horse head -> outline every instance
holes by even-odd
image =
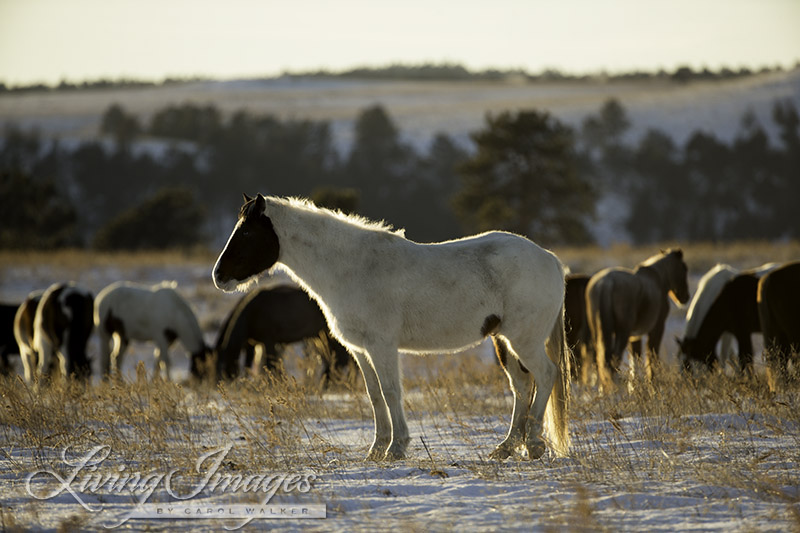
[[[704,342],[700,339],[696,338],[688,337],[681,338],[676,336],[675,339],[679,347],[679,359],[682,361],[684,368],[688,369],[693,361],[702,363],[711,368],[717,359],[716,349],[714,345],[708,345],[708,342]]]
[[[667,271],[669,294],[677,305],[684,305],[690,300],[690,294],[688,286],[688,269],[683,259],[683,253],[681,249],[670,249],[662,252],[669,265]]]
[[[203,379],[208,376],[213,367],[214,363],[215,353],[213,349],[204,342],[198,351],[191,354],[190,361],[190,374],[192,378],[199,379]]]
[[[240,210],[238,220],[228,241],[216,262],[213,272],[213,278],[216,288],[229,292],[246,284],[246,282],[272,267],[278,261],[280,245],[271,220],[266,213],[266,198],[259,193],[254,199],[244,194],[244,203]]]

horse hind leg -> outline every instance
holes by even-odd
[[[20,347],[22,364],[23,364],[24,378],[27,383],[33,383],[38,364],[37,357],[37,353],[31,348],[26,346],[24,347]]]
[[[114,376],[119,377],[121,372],[123,357],[127,349],[129,342],[127,338],[119,333],[115,333],[113,336],[113,346],[109,357],[110,371]]]
[[[521,363],[509,343],[507,339],[494,335],[492,338],[498,358],[509,380],[509,384],[514,398],[512,418],[507,435],[490,455],[490,459],[503,460],[513,454],[515,449],[526,441],[528,426],[528,418],[531,411],[534,388],[533,376]],[[541,434],[541,418],[538,430]],[[531,429],[536,432],[535,423]]]
[[[171,364],[169,352],[169,347],[171,344],[169,337],[160,339],[156,343],[156,347],[154,351],[154,374],[162,376],[168,381],[170,378],[170,374]]]

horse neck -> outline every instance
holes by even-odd
[[[635,270],[635,276],[651,285],[656,287],[659,294],[666,295],[670,288],[665,275],[660,269],[654,267],[654,265],[647,265],[643,266],[638,266]]]
[[[713,352],[715,346],[721,336],[728,328],[728,316],[727,303],[721,299],[717,299],[709,308],[700,322],[694,337],[697,347],[703,354]]]
[[[338,280],[345,279],[352,259],[365,255],[365,243],[371,236],[377,238],[389,236],[391,234],[367,230],[345,221],[326,211],[305,209],[277,199],[268,199],[267,213],[273,221],[280,247],[279,262],[288,268],[290,274],[305,290],[313,295],[326,292],[329,288],[333,289]]]

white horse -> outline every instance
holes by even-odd
[[[130,341],[152,341],[155,345],[155,372],[162,372],[169,379],[170,366],[169,347],[177,338],[191,355],[191,371],[196,375],[198,371],[198,364],[209,351],[194,313],[189,305],[176,290],[177,284],[173,282],[165,282],[152,286],[135,284],[128,282],[116,282],[104,288],[98,295],[95,302],[94,320],[100,339],[101,349],[100,366],[103,374],[113,373],[118,375],[122,362],[122,357]]]
[[[545,424],[551,448],[558,454],[567,454],[570,445],[568,432],[569,362],[564,336],[564,273],[560,261],[551,253],[520,236],[498,231],[438,244],[416,244],[386,226],[323,209],[303,200],[259,196],[245,199],[239,219],[213,270],[214,285],[225,291],[239,289],[278,262],[319,303],[333,335],[349,349],[359,364],[373,409],[375,433],[367,458],[373,460],[403,458],[410,439],[402,403],[398,351],[414,353],[454,352],[481,342],[491,334],[501,357],[510,354],[504,366],[515,398],[509,433],[492,454],[497,460],[507,458],[520,445],[526,445],[529,457],[538,458],[546,451],[542,435]]]

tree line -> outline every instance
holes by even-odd
[[[62,142],[45,140],[35,131],[6,126],[0,152],[0,248],[87,246],[103,249],[137,249],[205,245],[227,231],[244,192],[308,196],[320,204],[382,220],[406,229],[408,237],[421,241],[442,240],[492,228],[524,234],[546,245],[592,243],[598,200],[616,194],[629,209],[624,224],[634,242],[799,238],[800,216],[794,206],[800,194],[800,119],[791,101],[776,101],[771,114],[780,136],[773,144],[751,111],[743,115],[739,131],[730,144],[699,130],[681,147],[665,133],[654,128],[633,144],[625,141],[631,123],[621,102],[612,99],[573,128],[545,111],[531,110],[487,115],[483,127],[471,134],[472,147],[461,146],[446,134],[438,133],[424,151],[407,143],[387,110],[378,105],[362,110],[354,122],[354,142],[346,154],[337,150],[328,121],[288,120],[241,111],[225,116],[214,105],[170,105],[156,112],[147,123],[118,105],[110,106],[102,117],[98,140],[67,147]]]
[[[321,70],[302,72],[284,72],[281,77],[314,78],[332,78],[372,80],[457,81],[504,81],[509,80],[533,82],[552,81],[585,81],[596,79],[611,81],[646,80],[651,79],[670,80],[683,83],[695,81],[720,81],[766,73],[784,71],[781,66],[766,66],[755,69],[744,67],[737,68],[723,67],[713,71],[707,68],[697,69],[685,65],[677,67],[671,72],[662,69],[656,72],[634,71],[617,73],[573,74],[550,68],[534,74],[523,69],[495,69],[471,70],[457,63],[425,64],[402,64],[398,63],[379,67],[358,67],[339,71]],[[78,82],[62,80],[56,85],[41,83],[10,85],[0,81],[0,93],[25,93],[34,92],[144,88],[160,86],[214,81],[210,78],[194,77],[185,78],[171,77],[160,82],[131,79],[101,79]],[[800,66],[799,61],[794,68]]]

